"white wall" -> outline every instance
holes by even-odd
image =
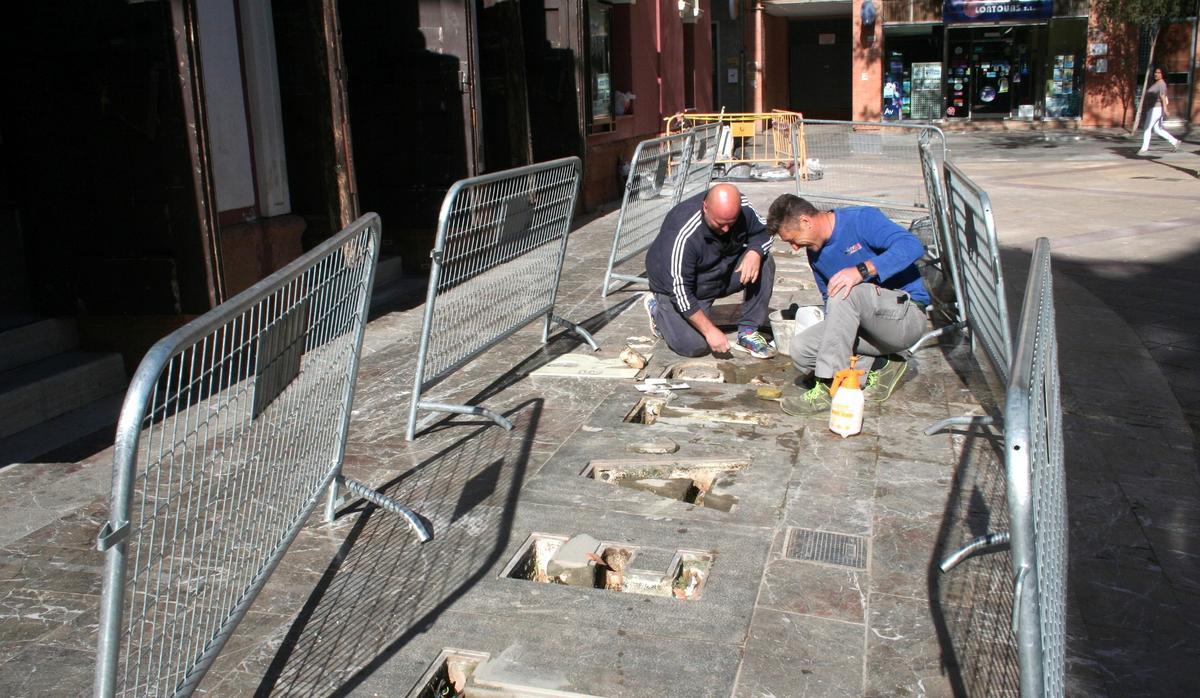
[[[200,0],[197,5],[198,29],[209,141],[218,212],[255,206],[254,182],[249,135],[238,45],[238,29],[232,0]]]
[[[245,81],[257,179],[260,216],[274,216],[290,213],[290,205],[274,31],[270,0],[240,0],[238,4],[242,23],[242,37]]]

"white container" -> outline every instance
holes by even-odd
[[[864,414],[865,399],[859,382],[859,376],[865,373],[861,370],[854,369],[852,361],[851,368],[838,372],[833,385],[833,394],[830,410],[829,429],[844,438],[861,432]]]
[[[814,305],[812,306],[802,306],[797,309],[795,319],[784,319],[782,310],[773,311],[768,315],[777,351],[783,354],[790,354],[789,348],[792,337],[824,319],[823,307]]]

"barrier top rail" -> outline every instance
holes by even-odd
[[[380,237],[379,217],[371,213],[271,276],[167,336],[150,349],[131,381],[116,430],[110,514],[97,539],[106,556],[95,687],[96,695],[188,694],[192,692],[325,492],[331,514],[339,482],[381,501],[387,498],[343,477],[340,471],[361,344]],[[429,536],[410,511],[391,502],[424,540]]]
[[[446,404],[421,400],[422,393],[471,360],[537,318],[544,317],[543,342],[547,341],[551,321],[568,327],[595,348],[595,342],[585,330],[553,313],[581,171],[580,159],[571,157],[460,180],[448,190],[440,211],[418,354],[409,414],[408,439],[415,439],[417,411],[425,410],[482,415],[509,429],[512,425],[501,416],[478,406]]]
[[[1067,519],[1058,356],[1049,240],[1041,237],[1036,243],[1025,294],[1005,406],[1005,453],[1011,528],[1011,551],[1016,584],[1014,595],[1014,627],[1017,635],[1022,697],[1064,695],[1067,559]]]
[[[956,267],[959,271],[960,295],[958,302],[965,305],[972,344],[977,339],[981,342],[994,368],[1003,382],[1007,383],[1011,365],[1012,349],[1011,330],[999,253],[997,234],[989,195],[949,160],[945,165],[944,172]]]

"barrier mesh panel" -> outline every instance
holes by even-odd
[[[379,219],[372,214],[287,268],[294,271],[275,283],[270,278],[166,338],[150,351],[133,380],[118,429],[113,481],[128,478],[129,490],[115,487],[111,526],[128,521],[126,540],[108,553],[123,555],[124,584],[105,592],[105,602],[122,601],[124,614],[117,613],[119,650],[111,686],[121,695],[169,695],[191,691],[248,603],[337,473],[348,419],[355,371],[379,241]]]
[[[998,248],[998,242],[989,196],[951,162],[945,164],[945,178],[948,200],[948,210],[953,239],[953,251],[960,289],[959,303],[965,303],[964,310],[973,338],[980,341],[1001,380],[1007,383],[1011,365],[1012,349],[1011,333]]]

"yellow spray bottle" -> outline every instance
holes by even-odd
[[[832,398],[829,423],[830,430],[842,436],[843,438],[860,433],[863,421],[865,403],[858,376],[865,375],[865,371],[856,369],[855,364],[860,357],[853,355],[850,359],[850,368],[839,371],[835,374],[830,391]]]

